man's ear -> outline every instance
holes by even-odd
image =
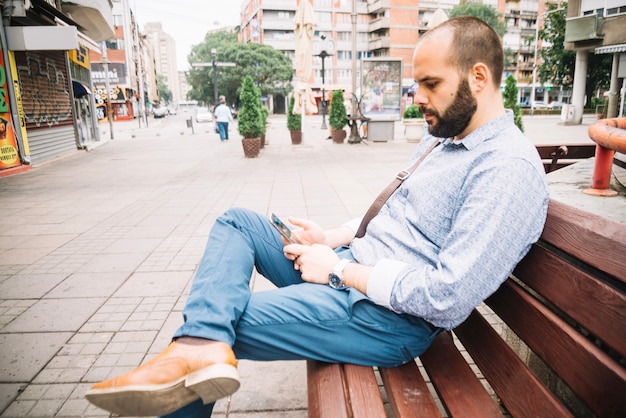
[[[491,76],[489,69],[483,62],[478,62],[473,65],[470,71],[469,83],[471,88],[474,92],[478,92],[483,90],[490,82]]]

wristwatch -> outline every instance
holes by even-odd
[[[352,261],[347,259],[342,259],[333,269],[329,276],[329,286],[335,289],[341,289],[346,287],[343,278],[343,271],[346,266]]]

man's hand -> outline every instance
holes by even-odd
[[[306,245],[321,244],[325,244],[325,239],[326,239],[324,231],[318,224],[312,221],[308,220],[291,217],[288,217],[288,221],[293,225],[299,228],[292,230],[292,235],[296,238],[298,242]]]
[[[285,256],[289,259],[294,261],[294,268],[300,271],[302,279],[307,282],[321,284],[328,284],[329,275],[335,265],[339,262],[339,258],[332,248],[321,244],[305,245],[295,244],[291,244],[284,247]]]

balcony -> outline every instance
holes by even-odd
[[[382,19],[377,19],[373,21],[369,24],[369,30],[370,32],[374,32],[383,29],[389,29],[391,26],[391,19],[389,18],[380,18]]]
[[[61,10],[81,26],[81,32],[95,41],[99,42],[111,39],[115,36],[113,25],[112,6],[109,0],[61,0]]]
[[[593,14],[592,15],[580,16],[579,17],[567,18],[566,22],[565,37],[565,42],[575,42],[595,40],[599,40],[603,39],[602,30],[602,19],[599,15]]]
[[[388,49],[390,46],[390,41],[388,37],[384,38],[381,38],[369,41],[369,50],[371,51],[379,49]]]

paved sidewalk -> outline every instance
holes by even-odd
[[[109,416],[84,400],[84,392],[95,382],[129,370],[161,351],[182,321],[181,312],[211,225],[219,215],[232,206],[243,206],[263,212],[307,217],[329,228],[361,214],[412,154],[415,145],[404,142],[401,124],[397,123],[393,142],[334,145],[322,130],[320,117],[306,118],[302,145],[291,146],[284,116],[273,116],[266,147],[257,159],[244,159],[239,136],[233,129],[230,141],[222,144],[206,124],[197,127],[195,136],[185,125],[184,114],[138,129],[138,122],[114,123],[115,140],[14,176],[0,178],[0,417],[104,417]],[[242,388],[232,398],[231,417],[306,417],[306,371],[304,362],[261,363],[241,361]],[[557,124],[558,118],[526,118],[527,132],[538,142],[563,142],[563,137],[585,143],[587,126],[567,127]],[[262,277],[254,277],[255,292],[271,286]],[[220,400],[214,416],[224,416],[225,402]]]

